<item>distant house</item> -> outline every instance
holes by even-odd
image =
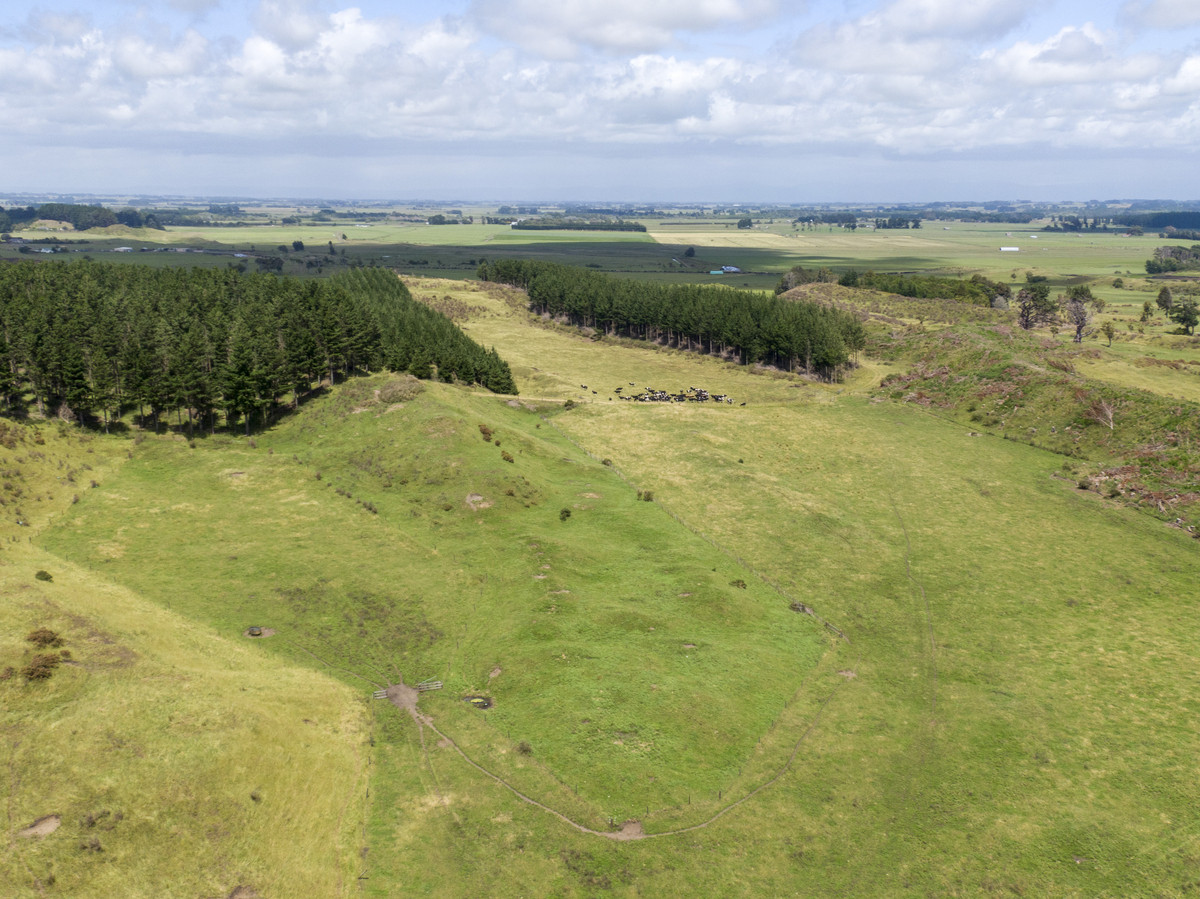
[[[722,267],[722,273],[741,273],[741,269],[736,266],[732,266],[726,265]]]
[[[118,247],[114,248],[113,252],[124,253],[129,253],[133,251],[133,247]]]
[[[712,270],[708,273],[711,275],[722,275],[726,273],[722,270]]]
[[[1011,246],[1005,247],[1003,246],[999,248],[1001,252],[1019,252],[1020,248],[1019,247]]]

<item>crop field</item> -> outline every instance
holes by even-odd
[[[413,296],[459,309],[467,334],[505,356],[522,391],[514,399],[382,373],[338,385],[252,438],[81,434],[69,426],[21,425],[3,450],[9,498],[1,513],[5,634],[0,665],[20,669],[32,652],[22,635],[44,626],[65,635],[71,655],[47,681],[0,681],[8,745],[10,855],[0,868],[4,895],[37,896],[53,883],[74,895],[234,894],[417,895],[1184,896],[1200,878],[1200,737],[1195,728],[1195,540],[1182,530],[1077,486],[1065,458],[876,395],[875,387],[901,364],[873,358],[843,384],[822,384],[692,354],[601,340],[528,316],[519,293],[490,284],[410,278]],[[1197,355],[1193,343],[1153,324],[1078,364],[1161,390],[1195,373],[1137,360]],[[692,386],[730,395],[732,404],[638,405],[620,394]],[[443,687],[419,694],[394,690],[432,679]]]

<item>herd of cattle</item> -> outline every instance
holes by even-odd
[[[719,403],[733,404],[733,399],[727,395],[710,393],[708,390],[692,386],[677,393],[646,387],[641,388],[641,392],[625,394],[626,387],[617,387],[612,391],[618,400],[641,402],[706,402],[711,401]],[[580,384],[581,389],[591,389],[585,384]],[[637,386],[634,382],[629,382],[629,387],[633,388]],[[597,390],[592,390],[592,394],[597,394]],[[740,406],[745,406],[746,402],[741,402]]]

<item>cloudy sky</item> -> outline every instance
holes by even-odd
[[[1200,0],[444,0],[3,0],[0,23],[0,193],[58,191],[275,197],[758,202],[1105,199],[1123,197],[1200,199]]]

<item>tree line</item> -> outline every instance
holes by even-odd
[[[587,220],[571,217],[542,217],[542,218],[518,220],[510,226],[515,230],[558,230],[591,231],[643,232],[647,230],[644,224],[618,219],[596,220]]]
[[[696,285],[666,285],[620,279],[586,269],[528,260],[511,259],[483,262],[477,273],[481,280],[502,283],[526,290],[531,311],[562,319],[574,325],[603,329],[605,334],[654,341],[685,350],[735,355],[742,364],[762,362],[793,371],[799,369],[830,379],[838,378],[855,353],[865,347],[865,329],[856,317],[844,311],[805,301],[793,301],[767,294]]]
[[[133,228],[147,228],[162,229],[162,225],[152,213],[144,214],[130,207],[115,211],[103,206],[60,203],[56,202],[20,208],[0,208],[0,231],[6,231],[40,219],[67,222],[77,230],[87,230],[121,224]]]
[[[838,278],[838,283],[843,286],[867,288],[908,297],[930,299],[950,299],[982,306],[995,306],[997,298],[1005,300],[1011,298],[1011,289],[1008,284],[990,280],[980,275],[975,275],[966,280],[928,276],[869,272],[861,273],[851,269]]]
[[[1189,247],[1175,246],[1163,246],[1155,249],[1154,256],[1145,263],[1145,267],[1148,274],[1157,274],[1200,269],[1200,244]]]
[[[248,433],[255,417],[264,424],[284,401],[294,406],[317,384],[383,368],[427,378],[458,379],[500,392],[516,392],[509,368],[494,351],[481,348],[442,315],[414,301],[395,274],[377,269],[352,271],[328,280],[303,280],[217,269],[156,268],[81,260],[69,263],[21,261],[0,266],[0,395],[9,414],[26,414],[31,403],[43,414],[105,427],[129,412],[156,429],[172,411],[189,430],[214,430],[223,414],[227,428],[243,422]]]

